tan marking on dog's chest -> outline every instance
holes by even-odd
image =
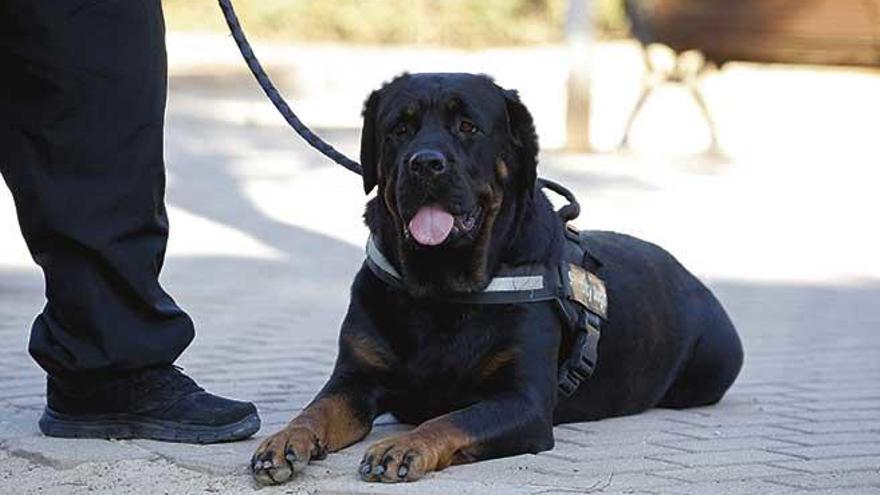
[[[354,356],[359,363],[368,367],[381,370],[386,370],[390,368],[395,359],[391,353],[380,344],[366,336],[353,334],[344,334],[341,338],[343,344]]]
[[[483,361],[482,365],[479,371],[480,377],[482,379],[486,379],[492,376],[498,371],[509,364],[513,363],[519,354],[517,350],[512,348],[510,349],[506,349],[491,355]]]

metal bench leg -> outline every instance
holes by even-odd
[[[659,85],[666,83],[677,83],[684,84],[697,104],[704,120],[709,128],[711,141],[709,153],[719,155],[721,154],[716,125],[700,89],[700,84],[702,77],[713,65],[700,58],[697,66],[686,64],[687,53],[675,55],[675,61],[673,69],[669,72],[657,69],[652,62],[647,46],[642,45],[643,60],[647,71],[643,79],[642,91],[634,107],[627,120],[623,136],[618,149],[628,148],[632,126],[650,96]]]
[[[657,86],[667,79],[668,75],[659,73],[653,64],[649,55],[647,46],[642,45],[642,54],[646,72],[642,80],[642,90],[639,97],[628,118],[622,139],[618,145],[618,149],[628,148],[631,129],[638,115],[641,111],[646,102]]]
[[[712,154],[721,154],[721,150],[719,144],[717,128],[707,104],[702,94],[700,87],[700,83],[703,75],[710,66],[704,63],[696,73],[686,78],[686,84],[692,96],[696,102],[709,129],[711,141],[709,151]]]
[[[710,131],[710,137],[711,141],[710,146],[710,152],[714,154],[720,154],[720,147],[718,139],[718,135],[716,126],[706,103],[698,87],[691,87],[691,93],[700,108],[704,118]]]
[[[642,87],[642,91],[633,109],[628,118],[623,137],[617,148],[627,148],[629,145],[629,139],[632,127],[635,120],[649,97],[655,89],[655,85],[645,80]]]

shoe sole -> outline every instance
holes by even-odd
[[[141,416],[125,414],[85,415],[70,415],[59,413],[46,407],[38,423],[43,434],[50,437],[73,438],[126,439],[147,439],[172,442],[203,444],[234,441],[248,438],[259,430],[261,422],[257,413],[253,413],[234,423],[215,426],[202,425],[162,420]]]

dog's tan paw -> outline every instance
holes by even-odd
[[[310,460],[324,457],[317,436],[309,429],[301,427],[288,427],[265,439],[255,452],[251,461],[251,466],[254,477],[260,484],[279,484],[290,480],[308,464]]]
[[[404,434],[378,442],[367,449],[359,469],[360,478],[365,481],[389,483],[393,482],[414,481],[422,477],[427,473],[437,469],[439,454],[436,448],[417,435],[411,434]]]

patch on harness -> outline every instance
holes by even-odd
[[[574,264],[568,264],[568,274],[571,290],[571,297],[586,308],[600,316],[606,319],[607,307],[607,297],[604,283],[597,276]]]

